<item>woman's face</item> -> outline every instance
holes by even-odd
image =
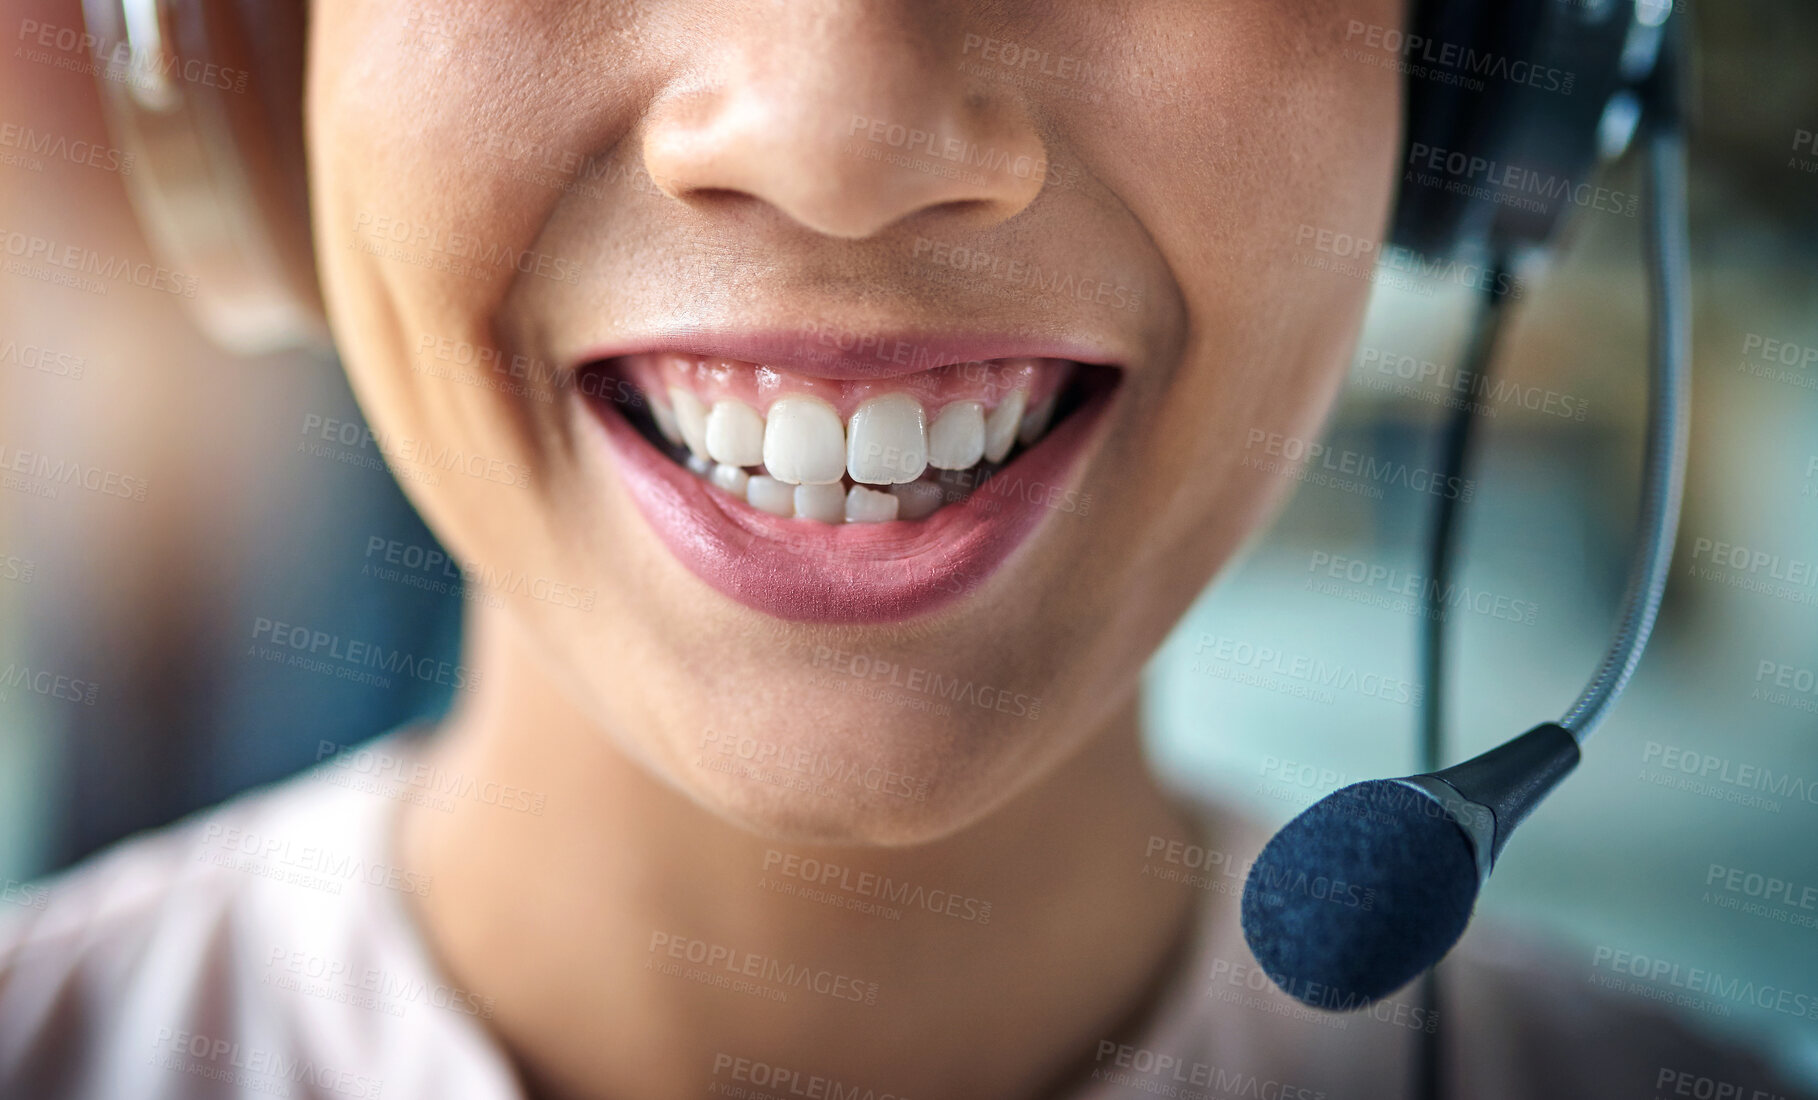
[[[1398,0],[1135,0],[1087,3],[890,0],[359,3],[319,0],[312,7],[308,116],[319,269],[347,368],[381,447],[424,516],[497,608],[479,610],[605,737],[705,806],[768,835],[833,842],[910,844],[950,834],[1027,787],[1124,712],[1151,649],[1292,482],[1272,451],[1315,433],[1344,370],[1369,283],[1320,265],[1332,233],[1379,238],[1392,192],[1400,78],[1346,47],[1355,25],[1397,25]]]

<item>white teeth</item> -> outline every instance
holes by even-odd
[[[986,425],[982,404],[976,401],[961,401],[947,405],[935,419],[928,432],[927,462],[938,469],[956,470],[966,469],[976,464],[985,453]]]
[[[706,412],[700,400],[691,392],[679,386],[671,386],[668,391],[674,410],[677,426],[685,443],[694,456],[703,460],[710,458],[705,442]]]
[[[669,403],[652,394],[649,401],[652,417],[664,438],[673,445],[682,445],[684,441],[678,425],[675,413]]]
[[[847,471],[855,482],[884,485],[914,481],[927,466],[927,442],[924,413],[919,402],[908,394],[894,393],[868,399],[854,411],[848,426]]]
[[[847,522],[859,523],[874,522],[887,522],[898,518],[899,499],[890,492],[881,492],[856,485],[851,488],[845,500],[844,517]]]
[[[1028,389],[1013,389],[988,413],[982,400],[957,400],[940,407],[932,419],[914,394],[888,391],[862,401],[845,424],[832,403],[808,393],[792,393],[772,401],[765,415],[744,401],[726,396],[707,404],[689,388],[668,386],[667,396],[649,395],[650,416],[666,441],[686,447],[685,467],[711,484],[767,514],[831,524],[921,520],[970,494],[972,471],[983,462],[1000,465],[1019,442],[1032,445],[1050,428],[1057,400],[1053,393],[1032,404]]]
[[[761,458],[770,475],[782,482],[805,485],[835,485],[846,471],[845,435],[838,413],[826,402],[810,395],[791,395],[780,398],[770,406],[762,437]],[[797,511],[806,515],[802,508],[798,502]]]
[[[811,519],[826,523],[842,523],[846,517],[846,494],[844,489],[836,482],[828,484],[799,484],[794,489],[794,511],[798,517]]]
[[[741,497],[745,496],[749,479],[745,471],[736,466],[720,464],[714,467],[709,477],[712,484],[728,492]]]
[[[1027,392],[1019,389],[1011,392],[990,414],[986,422],[986,437],[984,453],[985,460],[995,463],[1001,462],[1007,455],[1014,444],[1027,399]]]
[[[764,420],[751,408],[739,401],[725,399],[714,402],[705,420],[705,445],[709,454],[716,462],[735,467],[756,466],[763,460]]]
[[[1056,395],[1051,393],[1030,409],[1021,421],[1018,434],[1019,440],[1026,446],[1034,444],[1047,429],[1055,406]]]
[[[944,502],[944,490],[938,482],[926,480],[919,480],[909,483],[891,486],[889,491],[898,501],[897,519],[916,520],[924,518],[940,508]]]
[[[795,487],[763,474],[749,477],[745,490],[747,502],[759,510],[782,517],[792,517],[795,513]]]

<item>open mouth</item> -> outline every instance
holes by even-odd
[[[838,381],[784,373],[764,366],[664,353],[620,357],[591,367],[606,376],[581,379],[584,392],[608,395],[651,445],[720,492],[766,514],[827,524],[924,520],[943,507],[963,502],[1078,408],[1091,390],[1090,380],[1078,376],[1099,369],[1059,359],[1009,359],[956,364],[881,381]]]
[[[713,586],[755,608],[790,619],[879,622],[922,613],[977,587],[1046,516],[1083,515],[1090,507],[1072,486],[1071,469],[1119,378],[1114,368],[1061,358],[1011,357],[960,362],[880,377],[836,378],[737,360],[665,350],[598,358],[576,368],[576,389],[606,431],[638,507],[677,557]]]

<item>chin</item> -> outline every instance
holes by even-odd
[[[788,714],[718,711],[695,732],[674,731],[659,771],[696,804],[755,835],[771,841],[816,845],[906,847],[943,840],[981,819],[1032,781],[1030,762],[1033,737],[1051,744],[1057,730],[1046,723],[1024,722],[1026,731],[1007,727],[1001,715],[958,716],[911,710],[897,702],[794,707]],[[825,689],[803,686],[804,697]]]

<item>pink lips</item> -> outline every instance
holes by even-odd
[[[896,621],[931,612],[982,585],[1045,518],[1078,520],[1090,508],[1073,487],[1072,471],[1108,401],[1100,392],[960,503],[950,504],[922,521],[835,525],[772,516],[716,490],[657,451],[610,403],[586,400],[618,460],[617,468],[646,520],[682,564],[721,593],[759,611],[794,621],[865,623]],[[828,377],[825,359],[800,372]],[[692,344],[685,349],[700,354],[729,354],[724,346],[711,351]],[[954,362],[991,358],[963,350]],[[1034,355],[1025,341],[1008,354]],[[755,350],[747,339],[735,349],[746,355]],[[800,359],[779,364],[796,371]],[[875,377],[878,372],[837,377]]]

